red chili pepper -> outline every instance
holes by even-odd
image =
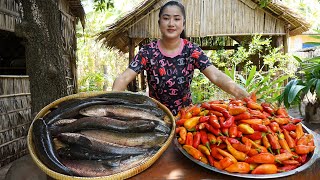
[[[264,119],[268,117],[262,113],[262,112],[258,110],[248,109],[249,113],[251,114],[251,118],[253,118],[253,119],[255,118]]]
[[[218,136],[222,135],[221,130],[219,129],[214,128],[210,125],[206,123],[205,122],[205,126],[208,131],[212,133],[216,136]]]
[[[230,143],[233,144],[238,144],[241,142],[239,141],[238,140],[234,138],[229,137],[227,138]]]
[[[210,110],[211,108],[209,103],[207,102],[203,102],[202,104],[201,102],[201,107],[205,109]]]
[[[176,125],[179,126],[183,126],[185,121],[188,119],[180,119],[176,121]]]
[[[252,101],[248,101],[246,105],[247,107],[252,109],[257,110],[263,111],[263,107],[259,104],[256,102]]]
[[[264,111],[272,115],[274,115],[275,111],[270,105],[271,104],[269,104],[265,102],[261,103],[261,105],[262,106]]]
[[[267,134],[267,137],[271,145],[272,149],[274,149],[278,151],[278,155],[280,151],[279,151],[281,147],[277,139],[274,135],[270,134]]]
[[[285,172],[290,171],[297,168],[299,165],[284,165],[286,166],[278,167],[278,172]]]
[[[245,153],[247,154],[250,150],[252,148],[250,147],[240,143],[235,143],[231,145],[237,150]]]
[[[241,138],[242,137],[242,133],[243,132],[239,131],[237,133],[237,138]]]
[[[280,125],[284,125],[289,123],[289,118],[273,118],[272,120],[276,122]]]
[[[210,155],[206,155],[207,158],[210,165],[213,166],[214,166],[214,158]]]
[[[290,122],[294,124],[296,124],[302,121],[302,119],[294,118],[289,120],[291,121]]]
[[[260,124],[251,124],[250,126],[256,131],[264,132],[268,132],[268,129],[266,125]]]
[[[223,158],[223,156],[217,151],[217,147],[216,146],[212,146],[211,149],[211,156],[218,160],[224,159]]]
[[[210,143],[211,144],[215,144],[217,140],[215,136],[213,134],[209,133],[207,133],[208,139]]]
[[[286,109],[284,107],[280,107],[276,112],[276,115],[280,115],[280,117],[288,117],[288,113]]]
[[[290,131],[289,134],[293,139],[297,139],[297,136],[295,131]]]
[[[218,121],[218,119],[216,115],[211,115],[210,114],[209,119],[208,121],[210,125],[214,128],[220,129],[219,128],[221,127]]]
[[[237,137],[238,132],[237,127],[234,123],[229,129],[229,133],[228,131],[229,135],[229,137],[233,138]]]
[[[278,123],[276,122],[271,122],[269,125],[269,126],[274,133],[279,132],[280,131],[280,127]]]
[[[262,139],[262,132],[258,131],[254,131],[254,133],[249,135],[247,135],[245,136],[252,140],[257,140]]]
[[[222,113],[214,110],[209,110],[209,114],[216,115],[217,117],[221,117],[224,115]]]
[[[250,113],[249,112],[246,112],[242,113],[238,115],[234,116],[234,120],[241,120],[250,119],[251,117]]]
[[[291,131],[296,130],[296,125],[291,123],[281,126],[282,129],[287,129],[285,130]]]
[[[210,106],[212,110],[219,111],[217,112],[223,113],[221,112],[226,111],[226,108],[224,108],[220,106],[219,106],[216,104],[211,104]]]
[[[210,145],[207,135],[206,131],[202,130],[200,130],[201,139],[201,143],[207,147],[209,149],[210,149]]]
[[[229,137],[229,129],[227,128],[221,128],[221,130],[224,135]]]
[[[201,136],[199,131],[197,131],[194,136],[193,139],[193,147],[198,148],[198,144],[199,145],[201,140]]]
[[[201,123],[206,122],[209,120],[209,116],[201,116],[199,119],[200,124]]]
[[[186,137],[186,141],[185,144],[188,145],[192,146],[193,144],[193,134],[190,132],[188,132]]]
[[[234,125],[234,117],[233,116],[229,116],[231,117],[227,118],[227,120],[222,123],[221,126],[221,127],[226,128],[232,127],[231,126],[233,123]]]

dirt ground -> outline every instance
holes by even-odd
[[[15,161],[1,168],[0,169],[0,180],[45,180],[47,179],[45,173],[40,170],[31,159],[30,155],[26,155]],[[295,118],[303,118],[304,114],[300,115],[298,108],[293,108],[288,110],[288,111],[290,115],[291,116]],[[318,133],[320,133],[320,124],[311,125],[305,122],[303,123],[305,124],[313,130]],[[8,179],[6,179],[6,175],[8,172],[7,178]],[[304,109],[301,110],[304,111]]]

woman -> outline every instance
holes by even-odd
[[[190,105],[192,102],[190,87],[195,68],[199,69],[209,80],[223,90],[237,98],[241,98],[249,96],[249,94],[223,73],[213,66],[209,59],[197,45],[192,43],[185,39],[185,35],[184,31],[185,25],[185,13],[184,6],[180,3],[176,1],[169,1],[160,8],[158,24],[162,35],[161,39],[152,42],[142,47],[131,62],[126,70],[120,75],[116,79],[113,85],[113,91],[122,91],[126,89],[128,84],[142,71],[146,70],[148,76],[149,96],[155,98],[171,110],[175,116],[181,108]]]

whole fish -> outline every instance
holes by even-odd
[[[63,163],[74,172],[80,175],[80,176],[89,177],[96,177],[107,176],[122,172],[138,166],[140,164],[147,160],[150,156],[143,154],[142,155],[132,156],[123,160],[120,160],[118,166],[111,166],[107,163],[104,161],[81,160],[63,160]]]
[[[123,121],[107,117],[85,117],[77,120],[64,126],[51,126],[50,130],[51,130],[53,136],[60,133],[65,132],[75,132],[80,130],[91,129],[103,129],[112,130],[120,132],[150,132],[154,130],[158,122],[147,120],[143,120]]]
[[[98,130],[88,130],[84,131],[80,131],[80,135],[81,133],[87,137],[89,137],[112,143],[121,145],[125,146],[136,147],[148,148],[157,147],[161,147],[166,140],[168,136],[168,135],[161,133],[156,132],[142,133],[119,133],[110,131]]]
[[[145,95],[140,94],[131,92],[112,92],[104,94],[100,95],[98,95],[94,98],[114,98],[129,101],[131,105],[132,104],[141,104],[148,105],[152,106],[157,107],[157,105],[155,101],[154,101],[149,97]]]
[[[108,103],[106,101],[88,100],[76,100],[59,107],[46,115],[43,118],[46,122],[49,126],[50,125],[57,121],[57,120],[69,118],[72,118],[78,115],[80,110],[87,107],[94,105],[100,104],[104,104]]]
[[[32,136],[35,150],[37,156],[43,164],[45,164],[48,168],[57,172],[70,175],[74,175],[74,173],[68,168],[62,164],[58,158],[57,154],[54,147],[50,133],[50,132],[46,123],[43,119],[38,119],[33,122]]]
[[[95,151],[101,151],[107,153],[122,155],[134,155],[146,153],[147,152],[152,150],[150,149],[142,148],[138,147],[134,147],[124,146],[112,143],[105,141],[100,138],[96,138],[88,137],[84,135],[77,133],[62,133],[57,136],[59,140],[68,144],[74,144],[82,146],[86,148],[88,148]]]
[[[57,150],[58,156],[64,159],[79,160],[111,160],[116,158],[127,157],[129,156],[127,155],[118,155],[106,153],[104,152],[94,151],[84,147],[76,145],[72,145],[70,146],[64,147]]]
[[[92,105],[92,106],[81,109],[79,113],[82,115],[87,116],[104,116],[121,118],[126,119],[149,119],[158,120],[162,121],[162,119],[156,116],[151,112],[147,110],[143,110],[143,109],[130,106],[120,105]]]

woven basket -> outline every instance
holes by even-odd
[[[151,157],[142,163],[135,167],[125,171],[111,175],[107,176],[95,177],[81,177],[65,175],[54,171],[45,166],[39,159],[36,154],[34,149],[34,145],[32,139],[32,133],[33,123],[30,127],[28,133],[27,141],[30,154],[33,160],[41,170],[51,177],[55,179],[68,180],[77,180],[81,179],[96,180],[120,179],[125,179],[133,176],[140,173],[152,165],[163,153],[168,147],[172,141],[174,136],[175,128],[175,123],[174,118],[172,114],[165,106],[154,99],[150,98],[157,103],[158,107],[162,109],[167,115],[172,125],[170,134],[168,138],[162,147]],[[99,95],[107,93],[113,93],[111,92],[91,92],[87,93],[81,93],[67,96],[59,99],[44,107],[36,116],[33,122],[48,113],[50,109],[65,101],[72,99],[85,98]]]

